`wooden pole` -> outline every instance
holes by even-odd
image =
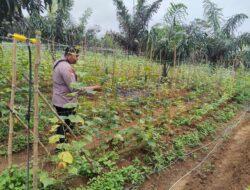
[[[41,53],[40,32],[37,32],[36,37],[37,41],[36,46],[36,51],[34,69],[34,81],[33,85],[34,89],[34,120],[33,131],[34,135],[33,150],[33,189],[36,190],[38,189],[38,173],[39,165],[38,167],[39,162],[38,157],[38,144],[39,140],[38,139],[39,134],[38,130],[39,122],[39,96],[38,92],[39,88],[39,73],[38,71],[41,58]]]
[[[9,105],[12,110],[14,107],[15,92],[16,88],[16,75],[17,71],[16,64],[16,49],[17,43],[15,39],[13,39],[12,59],[12,79],[11,96],[10,103]],[[13,142],[14,120],[13,115],[10,111],[9,124],[9,129],[8,146],[8,166],[11,167],[12,165],[12,152]]]
[[[55,48],[55,37],[52,37],[51,50],[51,55],[54,62],[56,61]]]
[[[82,44],[82,60],[85,60],[85,58],[87,51],[87,39],[85,34]]]
[[[23,120],[21,119],[16,111],[11,109],[11,108],[7,106],[10,111],[21,124],[25,129],[30,130]],[[50,153],[43,143],[39,140],[38,143],[39,143],[41,147],[43,147],[47,154],[48,155],[50,155]],[[33,136],[34,136],[34,133],[31,131],[30,131]]]

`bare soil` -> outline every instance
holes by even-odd
[[[248,111],[244,118],[238,126],[231,131],[230,135],[226,137],[209,158],[196,170],[182,180],[170,190],[245,190],[250,184],[250,114]],[[195,157],[186,159],[185,161],[179,162],[171,167],[158,174],[151,175],[147,181],[142,185],[141,190],[166,190],[171,188],[174,183],[194,167],[201,162],[201,161],[213,147],[212,145],[207,152],[199,152]]]

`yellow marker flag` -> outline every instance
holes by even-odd
[[[14,33],[15,34],[10,35],[12,34],[8,35],[10,36],[16,40],[18,41],[25,42],[28,40],[32,43],[35,44],[39,41],[35,38],[30,38],[30,39],[26,37],[25,36],[20,34]]]
[[[29,41],[34,44],[38,42],[38,40],[34,38],[30,38]]]
[[[27,39],[25,36],[20,34],[14,33],[12,36],[12,38],[17,39],[15,40],[25,42]]]

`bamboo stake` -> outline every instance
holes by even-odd
[[[85,58],[87,51],[87,38],[85,34],[82,44],[82,59],[84,62]]]
[[[82,55],[80,57],[83,61],[84,59],[84,38],[82,41],[81,50],[80,54]]]
[[[38,41],[36,44],[36,55],[34,67],[34,84],[33,82],[34,90],[34,122],[33,131],[34,135],[33,148],[33,189],[36,190],[38,189],[38,168],[39,170],[38,162],[39,164],[38,155],[38,139],[39,131],[38,133],[39,117],[38,118],[39,110],[39,96],[38,92],[39,80],[39,75],[38,71],[41,58],[41,53],[40,32],[37,32],[36,37],[36,38]]]
[[[117,94],[116,83],[115,79],[116,81],[115,77],[116,71],[116,54],[114,57],[112,68],[112,88],[114,95],[115,93],[115,98],[117,98]]]
[[[17,73],[16,64],[16,49],[17,43],[15,39],[13,39],[13,43],[12,58],[12,83],[11,94],[10,105],[9,105],[12,110],[14,107],[15,92],[16,88],[16,71]],[[12,165],[12,156],[13,136],[13,132],[14,124],[13,115],[14,114],[10,113],[9,124],[9,129],[8,146],[8,166],[11,167]]]
[[[55,48],[55,39],[53,36],[52,43],[52,58],[54,62],[56,61],[56,57]]]
[[[13,115],[14,117],[15,115],[15,117],[21,124],[25,129],[28,129],[28,126],[24,123],[26,122],[23,122],[21,118],[19,116],[15,110],[12,110],[9,106],[8,108]],[[38,139],[38,143],[41,144],[39,145],[43,147],[47,154],[48,155],[50,155],[50,153],[43,143],[39,140]],[[34,133],[31,131],[30,131],[33,136],[34,136]]]

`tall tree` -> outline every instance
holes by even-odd
[[[113,35],[114,37],[120,44],[122,46],[129,51],[138,53],[143,46],[143,44],[146,40],[148,31],[147,30],[148,24],[154,13],[156,13],[159,8],[161,3],[164,0],[157,0],[151,4],[150,5],[146,4],[148,2],[145,0],[137,0],[137,4],[134,8],[135,10],[134,14],[130,14],[128,10],[124,4],[122,0],[113,0],[114,3],[117,9],[117,17],[120,24],[121,33],[114,33]]]
[[[208,32],[207,45],[207,54],[209,59],[213,62],[217,62],[222,60],[226,61],[233,60],[238,56],[238,54],[244,45],[249,45],[249,40],[246,38],[249,37],[249,33],[242,34],[241,36],[235,36],[236,29],[249,17],[244,14],[237,14],[230,17],[223,25],[223,18],[222,9],[220,8],[214,3],[209,0],[203,0],[204,10],[204,14],[207,22],[212,30]],[[242,44],[242,38],[247,39]]]
[[[164,18],[168,29],[168,33],[167,35],[169,45],[170,43],[170,48],[173,49],[173,64],[175,67],[176,63],[177,49],[181,42],[185,36],[185,31],[182,26],[183,21],[187,15],[187,8],[185,4],[179,3],[177,4],[171,3],[169,8]]]
[[[216,4],[209,0],[205,0],[203,1],[204,15],[208,23],[211,28],[214,35],[218,34],[219,33],[221,28],[220,28],[222,21],[223,14],[222,13],[222,9],[220,8],[218,8],[217,4]]]
[[[63,36],[65,35],[63,35],[65,23],[69,17],[69,9],[64,10],[62,6],[59,5],[57,11],[56,9],[55,26],[55,40],[59,42],[59,41],[63,41]]]
[[[202,61],[204,60],[212,62],[214,64],[218,63],[233,64],[239,62],[243,63],[247,57],[246,52],[249,51],[250,41],[250,33],[244,33],[238,36],[236,32],[238,27],[249,17],[243,13],[234,15],[228,19],[223,19],[222,9],[220,8],[214,3],[209,0],[204,0],[203,4],[204,8],[204,15],[205,19],[196,19],[187,25],[184,22],[186,14],[186,9],[185,5],[172,3],[165,16],[165,23],[161,25],[155,26],[152,28],[149,34],[148,47],[147,51],[151,57],[162,60],[167,60],[175,62],[176,56],[180,58],[190,58],[194,62]],[[175,55],[170,57],[170,54]]]

